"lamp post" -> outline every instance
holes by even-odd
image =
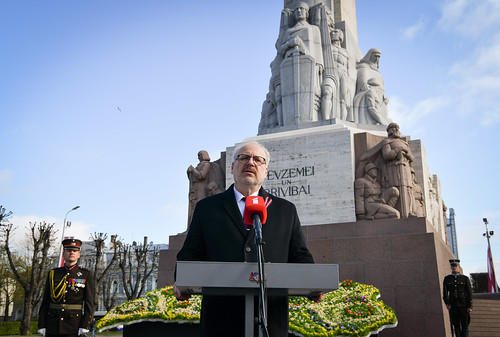
[[[483,218],[483,222],[485,223],[486,229],[485,233],[482,234],[487,238],[488,250],[488,279],[489,283],[488,288],[492,287],[493,288],[491,292],[498,292],[498,290],[494,271],[493,260],[491,253],[490,238],[490,237],[494,235],[494,231],[489,231],[488,228],[488,223],[489,225],[487,218]],[[490,289],[488,289],[488,292],[490,292]]]
[[[62,267],[64,262],[63,259],[63,249],[62,242],[64,239],[64,235],[65,229],[67,226],[67,217],[70,212],[77,210],[80,206],[76,206],[74,207],[66,213],[64,220],[62,232],[61,246],[60,250],[59,261],[59,267]]]

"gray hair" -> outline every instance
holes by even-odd
[[[248,141],[250,142],[245,142],[240,144],[235,147],[233,154],[233,162],[235,162],[239,151],[240,151],[242,147],[249,145],[255,145],[262,149],[265,155],[266,163],[268,165],[270,161],[270,155],[269,151],[265,148],[265,146],[260,143],[256,141]]]

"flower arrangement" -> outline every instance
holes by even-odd
[[[170,286],[165,288],[159,289],[149,292],[143,297],[122,303],[111,310],[101,319],[96,324],[96,330],[102,331],[113,328],[119,325],[125,325],[145,321],[184,322],[190,322],[195,323],[199,322],[201,306],[201,296],[192,296],[189,301],[177,301],[173,293],[173,287]]]
[[[373,286],[346,280],[341,282],[338,290],[327,293],[319,304],[302,297],[290,297],[289,310],[290,321],[288,330],[300,336],[308,337],[361,336],[367,336],[379,332],[385,328],[397,326],[397,319],[393,309],[384,304],[379,298],[380,294],[379,290]]]
[[[380,293],[378,289],[370,285],[361,284],[350,280],[346,280],[340,283],[339,289],[325,294],[324,298],[319,304],[302,297],[290,297],[289,306],[289,331],[299,336],[309,337],[362,336],[368,336],[389,327],[396,327],[397,319],[393,310],[378,299]],[[198,323],[200,318],[201,300],[202,296],[197,295],[193,296],[187,301],[177,301],[173,293],[173,286],[150,291],[143,297],[120,304],[107,313],[96,325],[96,329],[100,331],[110,329],[119,325],[125,325],[145,321],[158,321],[182,323],[187,322]]]

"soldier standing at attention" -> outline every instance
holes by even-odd
[[[44,336],[51,337],[74,337],[81,336],[89,332],[90,326],[95,310],[95,294],[94,275],[90,270],[79,267],[77,264],[80,257],[81,240],[73,239],[67,239],[62,242],[64,249],[63,254],[65,266],[53,269],[49,272],[39,313],[38,332]]]
[[[459,269],[460,260],[450,260],[450,264],[452,273],[444,278],[443,285],[443,299],[449,312],[451,323],[456,337],[468,337],[468,326],[470,322],[470,313],[472,310],[472,290],[470,281],[468,277],[460,274]]]

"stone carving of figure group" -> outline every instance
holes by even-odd
[[[365,219],[421,217],[425,216],[424,194],[415,177],[415,172],[411,165],[414,159],[407,141],[401,138],[398,124],[390,123],[387,127],[388,138],[384,139],[374,147],[368,150],[361,156],[357,171],[357,178],[354,185],[355,189],[356,217],[360,220]]]
[[[356,65],[356,72],[352,71],[350,76],[349,62],[352,58],[345,47],[345,32],[336,27],[330,10],[321,3],[311,7],[304,2],[299,2],[291,9],[287,8],[283,9],[279,36],[276,43],[277,54],[271,65],[271,78],[268,93],[262,109],[259,134],[264,133],[266,129],[293,124],[335,118],[357,123],[387,125],[389,121],[387,114],[388,99],[385,95],[384,83],[379,67],[381,52],[373,47]],[[287,99],[295,105],[284,108]],[[304,62],[313,62],[314,66],[305,65]],[[356,80],[349,77],[357,76]],[[296,97],[291,98],[295,93]]]
[[[187,170],[187,175],[190,183],[189,188],[188,224],[189,226],[194,209],[197,202],[205,197],[219,193],[223,191],[225,186],[225,179],[223,171],[218,162],[210,162],[210,158],[208,152],[204,150],[198,152],[199,162],[196,167],[190,165]]]

